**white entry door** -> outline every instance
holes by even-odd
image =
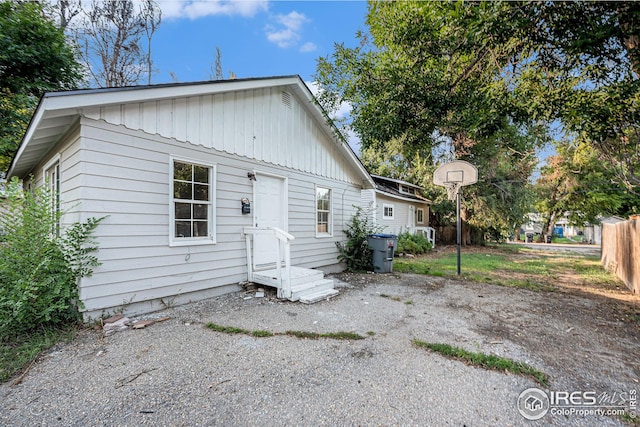
[[[259,228],[266,227],[276,227],[288,232],[288,212],[287,208],[286,179],[281,177],[256,173],[256,180],[254,183],[254,226]],[[254,236],[254,261],[256,265],[264,265],[276,262],[277,247],[278,241],[274,236],[262,236],[258,234]]]
[[[414,229],[415,225],[415,207],[413,206],[409,206],[408,215],[408,219],[407,226],[410,232]]]

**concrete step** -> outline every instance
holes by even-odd
[[[291,281],[292,287],[315,281],[321,280],[325,277],[323,271],[299,267],[291,266]],[[254,282],[276,287],[278,286],[277,273],[277,269],[271,269],[260,271],[256,271],[253,273],[254,277]],[[284,275],[284,267],[282,271]]]
[[[316,293],[329,290],[333,290],[334,286],[334,283],[332,279],[322,279],[295,285],[292,288],[292,294],[290,300],[293,301],[298,301],[302,296]]]
[[[299,301],[306,304],[310,304],[329,299],[333,296],[338,295],[339,291],[335,289],[325,289],[316,292],[305,294],[300,296]]]

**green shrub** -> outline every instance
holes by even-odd
[[[7,186],[7,198],[3,204],[4,212],[0,214],[0,227],[4,232],[0,246],[0,338],[10,339],[33,331],[42,327],[59,326],[79,320],[78,278],[91,274],[93,267],[100,265],[93,253],[98,250],[91,235],[102,219],[91,218],[85,223],[74,223],[62,235],[58,235],[58,225],[61,213],[55,212],[51,203],[53,199],[51,191],[44,185],[32,192],[22,191],[19,182],[14,179]]]
[[[422,254],[428,252],[432,249],[432,244],[424,235],[420,234],[412,234],[408,232],[403,232],[398,235],[398,246],[396,252],[401,253]]]
[[[362,208],[355,206],[356,212],[348,224],[347,229],[343,231],[347,237],[346,243],[336,242],[339,251],[338,260],[347,264],[347,268],[351,271],[363,271],[372,270],[372,252],[368,247],[367,236],[382,231],[382,227],[373,224]]]

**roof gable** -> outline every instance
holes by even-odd
[[[69,128],[81,116],[154,134],[288,167],[293,167],[313,173],[319,173],[318,163],[324,170],[335,171],[346,168],[369,188],[373,183],[365,168],[339,133],[327,120],[310,91],[298,76],[280,77],[134,87],[69,91],[44,94],[39,104],[20,147],[9,169],[9,175],[25,176],[36,166]],[[313,159],[314,155],[325,156],[321,159]],[[294,142],[301,147],[291,147]]]

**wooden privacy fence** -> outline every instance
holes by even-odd
[[[603,224],[602,235],[602,263],[605,268],[615,274],[635,293],[640,293],[640,219],[639,219],[610,224]]]

